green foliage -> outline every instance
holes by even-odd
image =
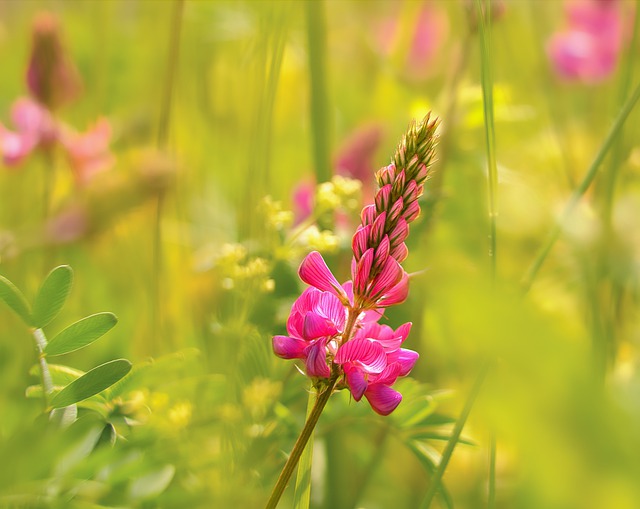
[[[89,345],[99,338],[116,325],[118,319],[111,313],[105,312],[88,316],[70,325],[53,338],[47,345],[44,351],[48,356],[56,356],[75,351]]]
[[[73,272],[69,266],[63,265],[55,268],[49,273],[43,282],[35,298],[33,305],[32,321],[35,328],[43,328],[56,317],[64,305],[71,288],[73,277]]]
[[[91,370],[74,381],[65,387],[52,399],[51,404],[53,408],[61,408],[72,404],[77,403],[101,392],[117,382],[125,376],[131,369],[131,363],[124,359],[119,359],[110,361]]]
[[[25,323],[30,324],[32,321],[29,306],[22,292],[10,281],[4,277],[0,275],[0,296],[5,302]]]

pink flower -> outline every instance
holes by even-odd
[[[328,345],[329,341],[344,330],[346,319],[346,310],[340,300],[331,293],[311,287],[306,289],[293,305],[287,324],[287,331],[290,336],[274,336],[273,341],[274,352],[280,357],[287,359],[301,359],[305,360],[307,375],[311,377],[320,377],[327,378],[332,374],[326,359],[332,345]]]
[[[11,115],[14,125],[18,128],[16,132],[9,131],[0,123],[0,147],[5,165],[10,166],[18,166],[31,152],[40,147],[48,148],[54,143],[58,135],[58,127],[49,112],[35,101],[28,98],[20,98],[13,103]]]
[[[312,214],[314,203],[315,185],[313,182],[305,181],[300,181],[294,190],[292,198],[293,202],[294,224],[296,225],[307,219]]]
[[[341,365],[344,371],[347,384],[356,401],[360,401],[361,397],[365,396],[374,410],[381,415],[387,415],[393,411],[402,400],[402,395],[391,387],[400,376],[406,376],[412,369],[419,356],[417,352],[399,347],[407,337],[411,327],[410,323],[404,324],[395,331],[390,327],[373,322],[358,330],[353,338],[338,349],[334,359],[335,363]]]
[[[414,80],[423,80],[433,74],[435,69],[442,68],[434,63],[440,53],[449,31],[449,23],[446,13],[436,5],[425,4],[419,11],[413,20],[411,37],[407,39],[402,31],[404,27],[399,14],[393,19],[389,19],[382,23],[378,30],[378,45],[383,53],[390,56],[401,51],[404,58],[402,69],[407,78]]]
[[[11,116],[17,131],[12,131],[0,124],[0,151],[5,165],[11,167],[19,166],[31,153],[39,149],[50,150],[57,144],[61,145],[68,158],[78,185],[85,185],[97,174],[109,168],[114,162],[114,158],[109,149],[111,130],[108,120],[101,118],[87,132],[79,133],[60,121],[56,120],[48,110],[31,98],[20,98],[13,104]]]
[[[104,171],[113,165],[115,159],[109,148],[111,136],[111,126],[107,119],[101,117],[86,133],[79,133],[68,131],[61,138],[61,142],[65,149],[77,182],[81,185],[87,184],[95,175]]]
[[[569,80],[581,81],[587,83],[597,83],[609,77],[615,69],[622,46],[622,18],[619,6],[613,1],[591,0],[581,0],[567,4],[566,8],[567,14],[567,29],[552,36],[548,44],[548,52],[555,70],[560,77]]]
[[[313,378],[318,389],[348,388],[356,401],[366,398],[375,412],[386,416],[402,401],[402,395],[391,387],[399,377],[408,375],[418,358],[417,352],[400,347],[410,332],[411,324],[407,323],[395,330],[378,322],[383,308],[402,302],[408,295],[408,276],[400,264],[407,255],[406,239],[410,222],[416,219],[420,211],[418,202],[434,153],[436,122],[427,117],[420,123],[411,125],[398,148],[392,164],[381,169],[376,175],[379,188],[372,204],[365,207],[361,215],[362,221],[352,240],[351,280],[341,285],[318,252],[310,252],[302,262],[298,272],[302,281],[310,285],[294,303],[287,324],[288,336],[280,335],[273,338],[274,353],[284,359],[304,359],[307,375]]]

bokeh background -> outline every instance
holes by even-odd
[[[3,304],[0,312],[0,507],[221,507],[262,507],[304,421],[309,384],[292,363],[273,356],[270,336],[283,332],[290,305],[302,288],[295,271],[306,251],[320,249],[340,279],[348,278],[351,240],[360,206],[372,197],[374,170],[388,163],[409,121],[432,111],[441,118],[439,154],[422,203],[422,216],[412,228],[406,269],[413,274],[408,302],[387,311],[388,324],[414,323],[407,345],[422,355],[410,377],[398,385],[406,398],[393,415],[384,419],[342,393],[331,398],[315,437],[311,506],[315,508],[419,508],[445,444],[483,366],[490,365],[444,477],[446,492],[431,507],[572,509],[640,507],[640,327],[638,273],[640,266],[640,114],[633,109],[621,130],[604,145],[612,123],[639,83],[638,3],[632,0],[514,1],[298,1],[0,0],[0,272],[32,299],[44,275],[57,264],[70,264],[75,272],[74,288],[62,313],[45,331],[52,336],[74,320],[99,311],[111,311],[120,318],[116,328],[89,348],[54,361],[84,371],[111,358],[126,357],[134,363],[134,373],[107,399],[80,409],[83,418],[65,431],[50,430],[34,391],[37,354],[28,330]],[[496,249],[492,253],[482,70],[491,69],[497,165]],[[562,215],[603,145],[607,154],[570,215]],[[51,92],[28,75],[57,61]],[[556,227],[559,236],[534,276],[529,270]],[[45,118],[55,134],[39,132],[26,118]],[[491,443],[495,443],[495,482],[491,482]],[[283,497],[282,507],[291,506],[292,488]],[[15,109],[19,98],[36,108]],[[483,51],[482,34],[491,39]]]

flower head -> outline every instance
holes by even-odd
[[[402,302],[408,295],[408,276],[400,264],[408,254],[405,240],[409,232],[409,223],[416,219],[420,211],[418,200],[434,156],[437,122],[427,116],[420,124],[412,124],[398,147],[392,164],[381,169],[375,176],[379,187],[373,204],[366,206],[361,213],[362,221],[352,240],[351,280],[341,284],[318,252],[310,252],[301,263],[299,273],[301,280],[310,285],[294,303],[287,324],[288,335],[274,336],[273,349],[280,358],[304,360],[306,374],[325,387],[348,388],[356,401],[366,398],[376,413],[387,415],[397,407],[403,396],[392,388],[398,378],[409,374],[418,358],[418,353],[401,347],[412,327],[409,322],[395,329],[379,323],[384,308]]]

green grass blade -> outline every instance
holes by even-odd
[[[322,0],[305,2],[308,33],[308,51],[310,82],[310,92],[311,124],[313,136],[313,148],[315,173],[317,182],[324,182],[330,180],[332,174],[330,156],[329,128],[330,124],[328,114],[330,110],[326,82],[326,67],[325,63],[326,41],[326,27],[325,4]]]
[[[20,290],[9,280],[2,276],[0,276],[0,299],[4,300],[7,305],[28,325],[32,325],[31,312],[26,299]]]
[[[78,350],[94,342],[116,325],[117,321],[117,317],[111,313],[106,312],[91,315],[72,324],[66,328],[57,335],[49,342],[44,351],[49,356],[61,355]]]
[[[559,220],[549,232],[547,239],[541,248],[536,258],[528,270],[523,279],[523,285],[525,293],[529,290],[539,271],[556,241],[560,235],[562,227],[593,181],[604,159],[619,135],[626,120],[640,97],[640,83],[624,105],[594,159],[583,179],[572,195],[561,215]]]
[[[48,274],[35,298],[33,306],[33,325],[37,328],[42,328],[52,321],[56,317],[63,306],[70,291],[73,279],[73,270],[67,265],[63,265],[55,268]]]
[[[448,463],[459,440],[467,419],[490,367],[488,362],[481,370],[473,386],[465,404],[461,414],[456,423],[450,439],[446,446],[441,459],[435,472],[431,480],[431,483],[420,508],[425,509],[429,508],[435,496],[441,488],[442,479]]]
[[[297,471],[296,478],[293,509],[308,509],[310,504],[311,484],[312,459],[313,455],[313,433],[300,458]],[[314,390],[310,390],[308,399],[307,410],[305,419],[307,420],[315,403],[316,397]]]
[[[492,274],[495,278],[497,263],[497,233],[496,229],[497,213],[497,188],[498,184],[496,150],[493,93],[493,77],[491,47],[490,16],[490,8],[491,2],[485,2],[484,14],[481,2],[477,0],[479,26],[481,63],[481,76],[483,99],[485,135],[486,140],[488,173],[488,202],[490,231],[489,235],[490,243],[490,256]]]

